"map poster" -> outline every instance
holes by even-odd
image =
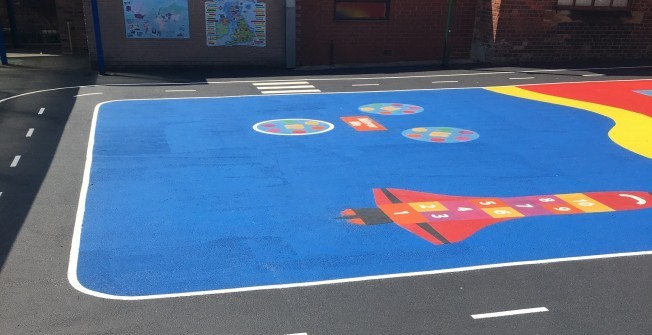
[[[189,25],[188,0],[123,0],[123,4],[126,32],[126,38],[189,38]]]
[[[255,0],[216,0],[205,3],[206,32],[206,42],[208,46],[245,46],[266,47],[266,3],[260,3]]]

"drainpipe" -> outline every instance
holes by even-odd
[[[0,22],[0,63],[3,65],[8,65],[7,53],[6,52],[4,40],[4,32],[3,27],[1,21]]]
[[[285,29],[286,37],[285,35],[286,51],[286,68],[290,69],[296,67],[296,0],[285,0]]]
[[[101,36],[100,23],[98,7],[97,0],[91,0],[92,13],[93,19],[95,37],[97,58],[98,64],[98,71],[100,75],[105,75],[104,53],[103,48]]]
[[[448,0],[448,11],[445,30],[444,39],[444,44],[442,62],[442,67],[448,68],[449,64],[450,51],[449,40],[449,33],[451,32],[452,20],[453,12],[455,4],[455,0]]]
[[[17,28],[15,16],[14,5],[14,1],[16,0],[7,0],[6,2],[7,10],[9,21],[10,28],[12,41],[12,44],[14,48],[20,48],[21,44]]]

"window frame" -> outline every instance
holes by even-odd
[[[333,0],[333,19],[336,21],[344,21],[342,22],[351,21],[388,21],[390,18],[390,0]],[[338,18],[337,13],[337,7],[338,3],[385,3],[385,18]]]
[[[616,0],[610,0],[609,6],[596,6],[595,4],[596,0],[591,0],[591,5],[585,6],[587,5],[576,5],[577,0],[572,0],[572,5],[557,5],[557,9],[568,10],[575,10],[598,11],[629,11],[631,8],[631,4],[633,0],[627,0],[626,6],[618,7],[613,7],[613,2]]]

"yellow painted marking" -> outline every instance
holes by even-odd
[[[614,211],[613,209],[581,193],[576,193],[572,194],[557,194],[556,197],[560,198],[573,206],[587,213],[606,212]]]
[[[303,125],[299,124],[292,124],[288,125],[285,125],[285,128],[291,130],[300,130],[306,128]]]
[[[434,137],[442,137],[446,138],[450,136],[452,134],[448,132],[431,132],[429,135],[429,136]]]
[[[510,207],[495,207],[493,208],[481,208],[481,209],[494,218],[508,218],[523,217],[525,216],[516,210]]]
[[[372,111],[375,109],[373,108],[368,107],[364,107],[359,109],[362,111]]]
[[[412,131],[420,133],[425,132],[428,130],[425,128],[413,128]]]
[[[581,109],[585,110],[610,118],[615,122],[615,126],[609,131],[608,135],[613,142],[630,151],[645,157],[652,159],[652,118],[642,114],[619,108],[598,104],[543,94],[512,86],[501,86],[499,87],[488,87],[487,90],[498,93],[526,99],[538,101]]]
[[[448,209],[439,202],[418,202],[414,203],[410,203],[408,204],[418,212],[422,212],[443,211],[447,211]]]
[[[317,125],[320,123],[318,121],[306,121],[305,124],[308,125],[312,125],[310,126]]]

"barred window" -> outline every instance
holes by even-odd
[[[630,8],[630,4],[631,0],[558,0],[558,8],[562,9],[585,10],[626,10]]]
[[[387,20],[389,17],[389,0],[335,0],[335,20]]]

